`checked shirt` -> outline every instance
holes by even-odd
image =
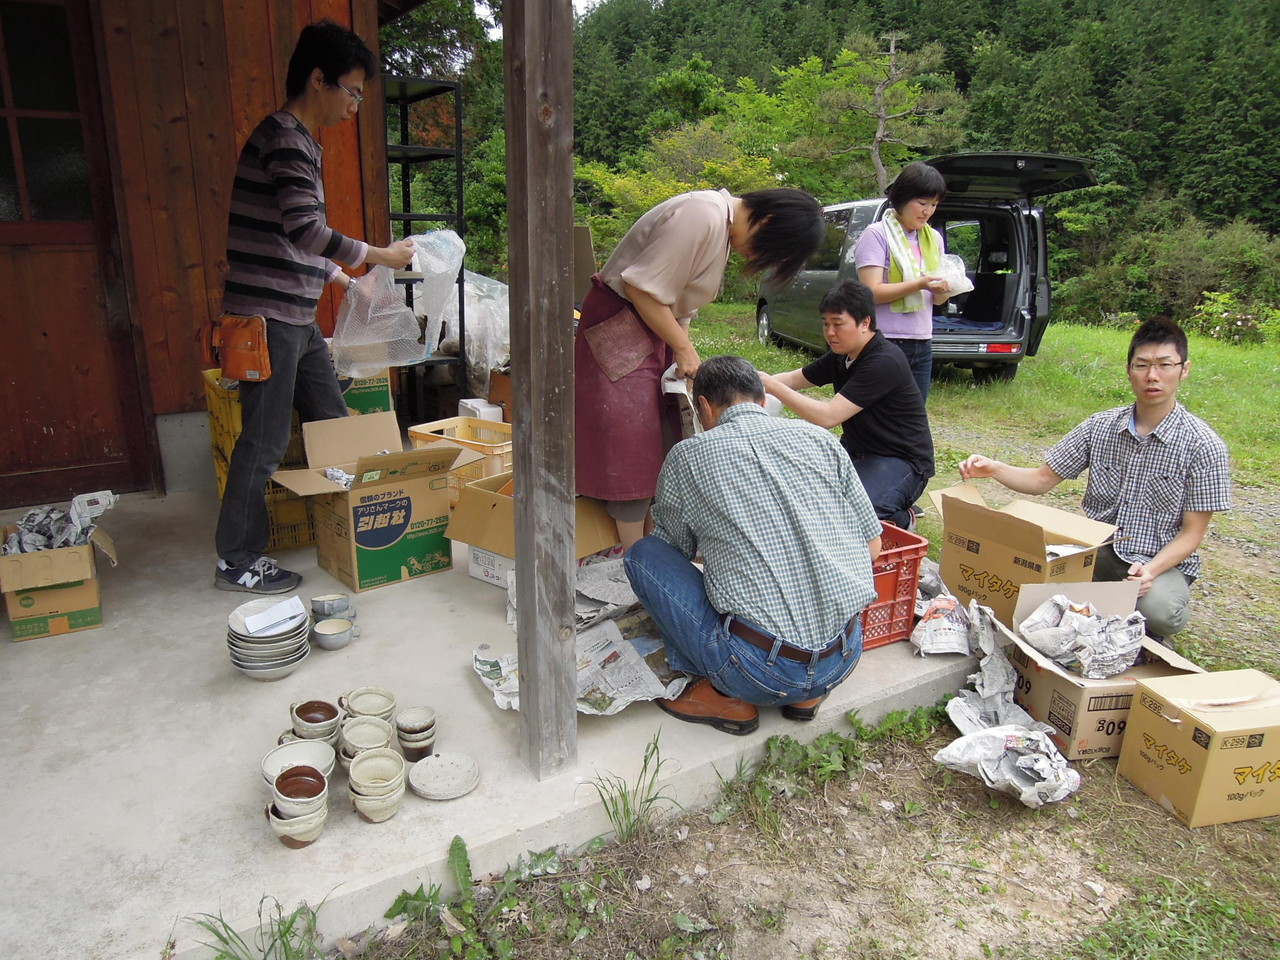
[[[771,417],[757,404],[741,403],[724,410],[715,428],[675,445],[661,470],[653,509],[654,533],[691,560],[702,553],[707,598],[716,610],[742,618],[797,647],[813,650],[823,647],[876,596],[867,542],[881,533],[881,526],[843,448],[831,433],[801,421]]]
[[[1117,526],[1115,553],[1127,562],[1147,562],[1180,532],[1183,512],[1216,512],[1231,508],[1229,465],[1226,445],[1207,424],[1178,404],[1147,438],[1139,438],[1131,428],[1135,409],[1130,405],[1096,413],[1077,426],[1048,452],[1045,463],[1059,476],[1072,480],[1087,468],[1089,473],[1082,505],[1087,517]],[[1193,553],[1177,566],[1187,577],[1196,578],[1202,565],[1198,553]]]

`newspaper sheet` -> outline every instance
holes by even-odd
[[[624,638],[616,621],[607,620],[578,634],[576,647],[577,679],[576,697],[578,712],[591,715],[614,715],[635,701],[677,697],[688,683],[688,677],[672,672],[666,664],[665,652],[659,641],[643,637],[632,640]],[[473,650],[473,667],[501,709],[519,709],[519,674],[518,655],[512,654],[491,658]]]

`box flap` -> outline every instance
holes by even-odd
[[[1138,597],[1139,584],[1135,581],[1122,581],[1025,583],[1021,587],[1011,626],[1014,629],[1047,599],[1060,594],[1077,603],[1091,602],[1100,614],[1107,616],[1126,616],[1135,610]]]
[[[279,470],[270,478],[303,497],[324,493],[345,493],[347,488],[330,480],[319,470],[307,468]]]
[[[88,540],[93,544],[97,550],[109,560],[112,567],[117,566],[118,562],[116,547],[111,537],[99,525],[95,527]]]
[[[1160,715],[1174,723],[1190,720],[1219,732],[1280,725],[1280,683],[1261,671],[1247,669],[1142,680],[1144,686],[1161,697],[1166,704]]]
[[[1093,547],[1108,541],[1114,534],[1116,526],[1089,519],[1084,516],[1033,502],[1022,500],[1014,500],[1002,508],[1001,512],[1035,523],[1043,529],[1046,543],[1070,542]]]
[[[0,556],[0,590],[7,592],[26,590],[58,584],[91,579],[94,575],[93,555],[94,547],[83,545],[41,551]],[[13,524],[4,529],[5,536],[17,529]],[[110,544],[110,538],[104,535],[104,544]],[[115,551],[112,544],[109,556]]]
[[[967,502],[985,506],[987,505],[977,485],[967,481],[952,487],[930,492],[929,496],[941,516],[943,512],[943,503],[945,498],[953,498]]]
[[[444,475],[452,470],[485,459],[484,454],[447,442],[440,442],[429,446],[399,453],[360,457],[353,468],[347,468],[356,476],[351,489],[356,489],[393,480],[408,480],[431,475]]]
[[[942,499],[942,506],[945,529],[949,535],[953,533],[996,542],[1022,556],[1045,561],[1045,538],[1041,525],[960,498],[947,496]]]
[[[304,423],[302,428],[308,466],[315,469],[355,462],[360,458],[385,451],[400,452],[404,446],[396,416],[393,412],[378,412],[355,417],[344,417]]]

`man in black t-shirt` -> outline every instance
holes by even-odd
[[[826,294],[820,304],[825,338],[831,350],[805,367],[776,375],[760,374],[766,391],[807,421],[827,428],[843,423],[841,440],[880,519],[909,530],[915,523],[910,509],[934,474],[934,451],[924,402],[904,355],[876,329],[874,295],[859,281],[845,280]],[[797,392],[812,387],[833,383],[836,396],[826,401]]]

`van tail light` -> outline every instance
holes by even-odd
[[[983,344],[981,347],[982,352],[993,354],[1014,354],[1019,353],[1021,349],[1021,345],[1017,343],[995,343],[991,344]]]

